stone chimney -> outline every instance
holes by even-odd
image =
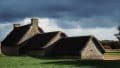
[[[31,25],[34,26],[38,26],[38,19],[36,18],[32,18],[31,21]]]
[[[20,24],[13,24],[13,27],[16,28],[20,27]]]

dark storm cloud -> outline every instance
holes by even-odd
[[[52,0],[2,0],[0,3],[0,21],[9,21],[23,18],[28,17],[36,16],[41,17],[59,17],[62,15],[58,14],[63,12],[64,14],[64,11],[68,11],[70,10],[69,7],[70,9],[69,5],[68,7],[69,1],[65,0],[67,1],[62,0],[64,1]]]
[[[54,18],[58,20],[58,21],[57,25],[63,28],[73,28],[77,26],[75,25],[79,25],[85,27],[106,26],[110,26],[110,27],[114,25],[118,25],[119,24],[120,12],[120,1],[118,0],[0,0],[0,22],[13,21],[19,20],[28,17],[41,17]],[[77,24],[72,24],[75,23]],[[99,24],[100,23],[102,24]]]

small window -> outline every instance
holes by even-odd
[[[90,51],[93,51],[91,48]]]

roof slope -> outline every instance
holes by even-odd
[[[61,37],[66,37],[66,35],[63,33],[60,32],[60,31],[56,31],[56,32],[48,32],[48,33],[39,34],[31,38],[31,39],[28,40],[28,42],[26,44],[25,43],[23,47],[27,48],[27,49],[33,49],[34,50],[34,49],[37,50],[37,49],[43,49],[43,48],[47,48],[47,46],[46,46],[48,43],[50,43],[50,42],[55,42],[61,38],[58,38],[54,40],[54,39],[59,34],[59,35],[65,35]],[[60,33],[60,34],[59,33]]]
[[[92,35],[92,39],[94,43],[95,43],[97,48],[103,53],[105,53],[105,50],[102,44],[103,43],[99,43],[101,42],[99,41],[94,37]]]
[[[87,42],[89,39],[89,37],[85,36],[87,37],[70,37],[61,39],[59,43],[58,42],[59,46],[56,47],[62,46],[61,47],[63,46],[63,50],[65,48],[66,50],[66,48],[70,50],[72,49],[73,50],[78,50],[79,48],[79,50],[83,48],[83,47]]]
[[[54,49],[53,47],[53,52],[62,51],[64,52],[62,53],[66,52],[68,55],[70,53],[74,55],[76,53],[77,53],[83,49],[86,45],[90,39],[94,41],[93,42],[98,45],[95,46],[101,51],[99,52],[102,52],[103,54],[104,50],[101,46],[101,45],[95,38],[93,39],[92,36],[81,36],[79,37],[72,37],[64,38],[57,42],[59,43],[56,43]]]
[[[27,32],[30,28],[31,26],[31,24],[27,24],[29,25],[26,25],[14,28],[2,42],[2,45],[11,46],[12,46],[16,45]],[[41,28],[38,27],[39,31],[42,32],[43,32]]]

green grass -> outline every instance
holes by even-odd
[[[105,55],[117,56],[120,56],[120,52],[106,52]]]
[[[87,61],[87,60],[85,61],[77,59],[65,59],[49,58],[37,58],[26,56],[20,56],[22,57],[14,56],[8,56],[0,55],[0,68],[120,68],[120,61],[103,61],[97,60]]]

